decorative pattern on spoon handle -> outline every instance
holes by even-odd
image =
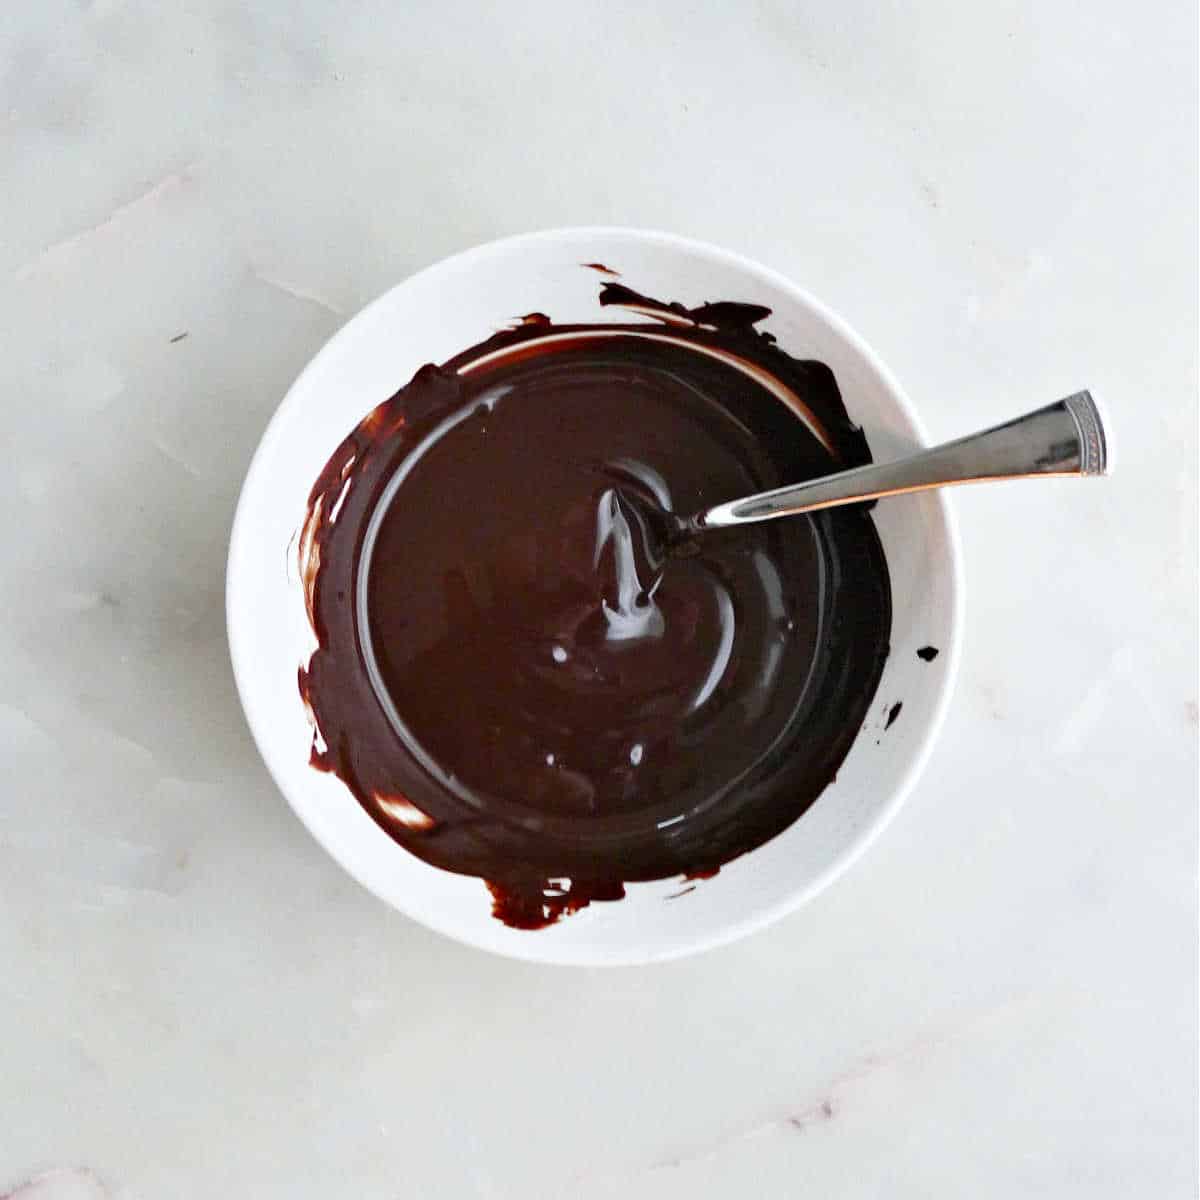
[[[1075,421],[1079,431],[1080,445],[1080,475],[1103,475],[1108,473],[1108,462],[1107,443],[1102,420],[1098,409],[1090,393],[1084,390],[1065,398],[1063,402]]]

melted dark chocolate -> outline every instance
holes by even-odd
[[[606,282],[600,303],[626,306],[657,320],[628,325],[556,326],[538,312],[439,367],[428,365],[345,438],[312,489],[299,552],[317,648],[298,680],[315,725],[312,765],[337,773],[367,812],[400,844],[434,865],[487,880],[497,917],[518,928],[539,928],[596,900],[619,900],[627,882],[678,876],[699,880],[790,826],[834,778],[872,702],[888,649],[890,593],[886,562],[868,510],[860,506],[706,535],[651,577],[637,551],[638,530],[622,497],[631,489],[677,514],[871,460],[862,433],[850,423],[828,367],[790,358],[754,327],[770,310],[751,304],[668,305]]]

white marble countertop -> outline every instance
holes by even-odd
[[[132,1200],[633,1197],[1190,1197],[1196,1195],[1196,11],[1185,3],[870,4],[385,3],[242,5],[229,0],[42,0],[9,6],[0,34],[0,270],[4,555],[0,563],[0,893],[0,1191],[56,1167],[39,1194]],[[965,655],[954,706],[930,767],[899,819],[859,866],[801,913],[735,947],[663,967],[607,972],[535,968],[461,949],[390,912],[346,878],[301,828],[268,779],[245,728],[227,668],[222,599],[225,544],[239,482],[268,416],[301,366],[343,319],[400,278],[450,252],[511,231],[577,222],[650,225],[729,245],[784,271],[847,317],[891,364],[938,438],[967,431],[1089,385],[1105,396],[1119,442],[1118,474],[1105,484],[1005,485],[957,495],[968,585]]]

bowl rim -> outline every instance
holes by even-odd
[[[256,748],[277,789],[313,838],[351,877],[382,902],[425,927],[461,943],[506,958],[559,966],[627,966],[669,961],[724,946],[762,930],[794,912],[832,885],[866,853],[895,817],[923,773],[945,721],[958,676],[962,647],[965,592],[959,531],[947,488],[932,493],[946,536],[950,610],[948,615],[949,645],[940,648],[945,658],[938,697],[902,778],[856,838],[804,886],[742,918],[659,948],[637,950],[636,946],[621,954],[530,938],[501,947],[476,936],[473,932],[411,912],[400,900],[378,893],[352,856],[330,843],[284,784],[260,720],[248,700],[245,663],[254,657],[243,637],[238,614],[242,609],[236,563],[247,535],[251,496],[307,378],[352,335],[352,328],[387,301],[394,292],[422,278],[530,244],[589,238],[624,238],[705,257],[767,282],[807,309],[864,360],[877,375],[913,430],[919,447],[930,445],[922,420],[889,367],[847,321],[785,275],[748,256],[701,240],[659,230],[617,225],[556,226],[509,235],[478,244],[438,260],[395,283],[354,313],[325,341],[292,382],[265,427],[243,479],[230,531],[225,587],[227,645],[236,691]]]

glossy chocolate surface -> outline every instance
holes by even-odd
[[[888,650],[892,608],[886,562],[868,509],[861,506],[707,535],[654,570],[646,563],[634,500],[678,513],[869,461],[865,439],[848,419],[832,374],[823,364],[793,360],[755,327],[769,314],[762,306],[720,302],[687,310],[605,282],[600,303],[625,307],[642,318],[628,325],[557,326],[539,312],[440,366],[427,366],[348,435],[314,485],[299,550],[318,646],[298,680],[315,722],[312,764],[335,773],[392,838],[431,864],[488,881],[497,916],[518,928],[538,928],[595,900],[619,899],[627,882],[678,876],[703,877],[790,826],[832,781],[871,704]]]

